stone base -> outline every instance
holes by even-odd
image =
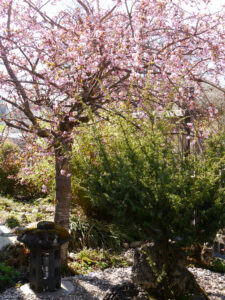
[[[61,288],[56,291],[52,292],[49,291],[43,292],[38,293],[32,290],[29,283],[25,284],[20,287],[21,292],[26,296],[26,300],[27,298],[28,300],[30,295],[30,299],[32,295],[38,297],[39,296],[42,298],[47,297],[45,298],[51,297],[55,297],[52,299],[64,296],[69,295],[74,291],[74,286],[71,281],[66,279],[62,279],[61,286]]]

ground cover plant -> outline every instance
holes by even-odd
[[[0,291],[2,291],[6,288],[11,286],[14,282],[15,283],[19,276],[19,272],[13,269],[15,268],[8,266],[3,263],[0,263]]]
[[[69,257],[69,261],[68,265],[73,274],[85,274],[92,271],[99,270],[103,270],[109,268],[127,267],[130,263],[125,258],[113,252],[96,248],[98,249],[85,249]]]

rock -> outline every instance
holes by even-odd
[[[130,245],[131,248],[137,248],[141,246],[144,242],[142,241],[134,241],[136,242],[132,242]]]
[[[125,260],[128,265],[131,266],[133,265],[134,259],[134,249],[130,249],[122,253],[121,254],[120,256],[122,260]]]
[[[201,252],[201,262],[206,265],[209,266],[213,263],[214,259],[213,252],[213,247],[209,247],[206,245],[204,245]]]
[[[28,229],[26,227],[22,227],[18,226],[14,228],[14,232],[12,232],[16,234],[20,234],[24,232],[26,232],[24,231]]]
[[[123,243],[123,247],[126,249],[130,248],[129,247],[129,244],[127,243]]]

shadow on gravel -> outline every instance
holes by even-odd
[[[0,295],[0,300],[16,300],[14,299],[19,300],[26,300],[24,299],[28,300],[25,295],[23,295],[21,291],[20,292],[19,288],[17,289],[12,288],[8,289],[4,292],[1,294]],[[33,299],[28,299],[31,300]]]
[[[102,290],[105,291],[113,287],[115,285],[113,284],[109,280],[103,279],[101,279],[96,276],[82,275],[78,275],[76,278],[80,281],[82,281],[86,283],[88,283],[92,285],[96,286]]]
[[[221,293],[209,293],[207,294],[211,297],[210,298],[212,297],[212,300],[225,300],[225,290],[223,294]]]

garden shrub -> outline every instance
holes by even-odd
[[[9,216],[9,218],[8,216],[6,220],[6,224],[10,229],[11,227],[11,229],[16,227],[21,225],[20,224],[20,223],[18,219],[14,216]]]
[[[219,258],[217,258],[213,263],[213,264],[210,268],[210,270],[214,271],[212,272],[225,273],[225,264],[224,260],[223,260]]]
[[[22,179],[23,175],[24,165],[26,164],[24,155],[22,150],[16,145],[13,142],[7,141],[1,144],[0,153],[0,194],[7,196],[11,196],[15,197],[19,199],[31,199],[37,196],[37,189],[33,182],[26,180]]]
[[[179,151],[171,134],[175,129],[164,120],[158,120],[142,123],[139,130],[127,122],[121,121],[119,131],[108,136],[102,131],[93,128],[92,134],[81,140],[79,148],[75,148],[72,160],[73,172],[78,190],[82,192],[82,196],[95,212],[101,212],[107,220],[120,226],[131,227],[138,231],[142,232],[146,239],[150,239],[163,249],[163,258],[166,275],[169,260],[167,256],[174,248],[176,252],[183,251],[192,244],[212,241],[218,230],[225,226],[224,180],[225,156],[224,134],[215,136],[204,143],[204,149],[203,153],[190,154],[186,157]],[[162,283],[166,286],[168,278],[166,276]]]
[[[5,289],[14,285],[19,276],[19,272],[14,269],[13,267],[9,266],[8,266],[4,263],[0,263],[0,291],[4,291]]]
[[[189,155],[186,159],[181,153],[176,152],[173,141],[169,140],[169,133],[173,129],[165,124],[160,124],[143,127],[141,131],[125,123],[121,125],[120,133],[109,138],[102,137],[95,129],[91,138],[82,136],[82,143],[72,157],[72,164],[75,184],[78,188],[78,199],[80,191],[92,211],[100,211],[103,215],[117,223],[138,228],[148,236],[158,236],[159,232],[168,239],[174,240],[180,237],[180,244],[191,244],[195,239],[202,243],[213,238],[216,232],[223,227],[225,220],[224,191],[224,180],[221,176],[220,170],[224,168],[224,148],[218,153],[222,138],[216,144],[216,150],[211,140],[205,145],[206,149],[204,154]]]
[[[26,159],[29,163],[23,168],[21,170],[19,175],[20,179],[21,186],[27,187],[27,190],[33,198],[44,197],[48,197],[50,201],[54,199],[55,189],[55,184],[54,180],[55,176],[54,169],[54,157],[48,153],[41,152],[40,147],[46,148],[46,146],[43,140],[39,140],[30,147],[29,151],[26,155]]]
[[[19,149],[14,143],[10,142],[6,142],[1,145],[0,152],[0,193],[4,195],[14,195],[16,190],[17,178],[16,178],[20,168],[17,158],[19,150]]]

